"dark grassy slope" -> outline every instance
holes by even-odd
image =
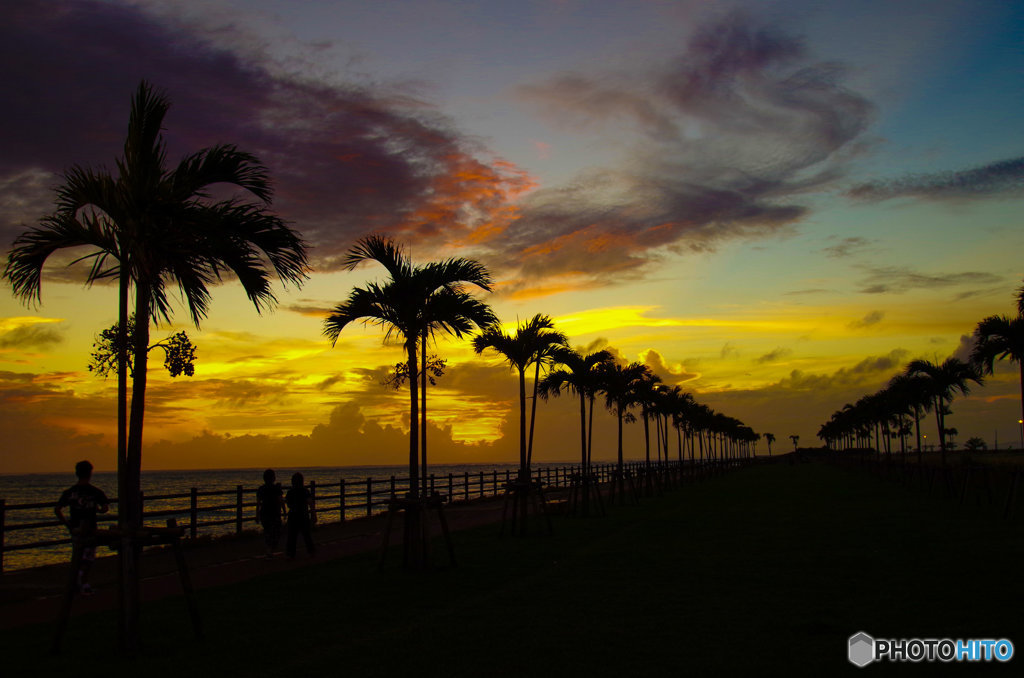
[[[606,518],[559,519],[555,535],[498,540],[496,526],[456,535],[460,568],[410,575],[393,567],[378,575],[372,555],[329,562],[199,594],[209,640],[195,644],[181,600],[164,601],[144,609],[145,652],[133,662],[113,657],[114,615],[72,620],[63,657],[45,657],[50,628],[20,629],[4,635],[0,647],[8,667],[58,675],[86,655],[98,675],[294,675],[298,674],[395,675],[678,675],[688,672],[818,675],[827,670],[856,671],[846,660],[846,638],[861,629],[877,637],[1011,638],[1024,650],[1024,586],[1018,573],[1024,556],[1020,522],[1005,523],[995,511],[958,506],[849,469],[811,463],[752,467],[610,512]],[[863,670],[909,670],[909,666],[875,666]],[[953,665],[945,668],[963,674],[976,667]]]

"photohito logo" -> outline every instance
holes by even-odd
[[[955,661],[966,662],[990,661],[1006,662],[1013,658],[1014,650],[1013,643],[1007,639],[972,639],[968,640],[936,639],[876,639],[864,632],[859,632],[848,639],[848,660],[858,667],[863,667],[875,661],[906,662],[934,661],[949,662]]]

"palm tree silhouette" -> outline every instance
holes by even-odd
[[[676,385],[666,390],[663,397],[663,405],[662,412],[665,419],[664,427],[665,433],[666,461],[667,463],[667,454],[669,421],[671,420],[671,427],[677,431],[677,451],[680,475],[683,471],[684,456],[682,438],[682,430],[687,424],[692,408],[695,403],[692,394],[683,391],[680,386]]]
[[[136,321],[130,347],[118,352],[118,487],[121,534],[129,535],[142,525],[141,503],[139,497],[150,319],[170,321],[171,309],[166,288],[175,282],[196,326],[206,317],[210,300],[209,286],[229,271],[236,275],[259,313],[275,303],[265,262],[268,262],[282,282],[300,284],[307,276],[306,247],[301,238],[279,218],[264,208],[271,203],[272,191],[266,169],[254,155],[240,151],[233,145],[218,145],[187,155],[174,169],[166,166],[166,149],[160,130],[171,102],[143,80],[133,97],[123,156],[116,160],[118,175],[75,166],[64,172],[63,184],[57,189],[57,211],[16,239],[3,274],[23,301],[39,301],[42,266],[57,250],[85,246],[91,251],[76,261],[92,260],[87,282],[116,277],[119,280],[118,346],[127,347],[129,291],[134,289]],[[121,548],[122,647],[129,650],[136,645],[138,602],[138,573],[134,564],[137,548]],[[245,189],[262,204],[250,204],[236,200],[211,201],[208,187],[225,182]],[[132,350],[134,367],[130,416],[127,416],[127,350]]]
[[[1022,419],[1024,421],[1024,314],[1014,318],[1003,316],[989,316],[980,321],[975,330],[976,343],[971,355],[971,363],[984,374],[993,375],[995,360],[1007,359],[1018,364],[1020,375]],[[1021,291],[1021,303],[1024,303],[1024,291]]]
[[[529,366],[550,356],[552,348],[565,345],[566,340],[564,335],[553,330],[554,325],[550,317],[539,314],[518,326],[515,335],[507,335],[498,323],[494,323],[486,327],[473,340],[473,348],[478,355],[489,348],[501,354],[509,364],[517,370],[519,377],[520,415],[520,464],[519,479],[524,482],[529,481],[531,474],[526,428],[526,398],[525,373]],[[535,382],[535,390],[539,386]]]
[[[421,375],[418,367],[417,348],[438,332],[444,332],[459,338],[494,319],[488,307],[465,291],[464,286],[469,283],[490,292],[492,282],[489,274],[483,266],[472,260],[457,259],[417,266],[393,240],[382,236],[372,235],[362,239],[348,251],[343,266],[350,270],[367,261],[375,261],[383,265],[391,277],[385,284],[370,283],[364,288],[354,288],[346,301],[337,305],[325,320],[323,333],[334,345],[345,327],[356,320],[386,328],[385,341],[395,333],[401,338],[407,357],[410,392],[409,491],[412,499],[420,498],[420,458],[418,451],[420,425],[418,389]]]
[[[436,333],[442,332],[460,337],[475,328],[482,328],[495,322],[496,318],[488,305],[472,296],[457,286],[445,284],[428,297],[424,312],[425,328],[420,342],[422,367],[420,376],[421,408],[420,474],[425,489],[428,481],[427,460],[427,345],[429,340],[436,340]],[[492,280],[490,274],[476,261],[464,259],[449,259],[430,265],[437,269],[435,273],[438,280],[456,280],[475,285],[486,291],[491,291]]]
[[[637,403],[636,391],[639,385],[649,371],[645,365],[635,362],[625,366],[617,362],[610,362],[603,365],[599,371],[599,384],[598,391],[605,394],[607,408],[615,412],[618,422],[617,449],[617,465],[612,487],[613,492],[618,488],[620,497],[625,500],[625,490],[626,478],[624,469],[622,425],[627,418],[632,419],[632,415],[628,413],[629,408]]]
[[[634,384],[633,401],[640,406],[644,427],[645,449],[645,463],[644,470],[646,490],[649,496],[655,492],[655,480],[651,464],[649,420],[650,416],[656,409],[659,395],[660,379],[653,373],[648,368]]]
[[[936,416],[940,447],[942,455],[942,464],[946,465],[945,416],[951,413],[949,406],[957,391],[966,396],[970,390],[968,382],[973,381],[980,385],[984,379],[977,368],[954,357],[948,359],[939,365],[926,360],[915,360],[908,364],[905,373],[910,376],[919,375],[927,379],[926,384]]]
[[[795,453],[797,450],[798,442],[800,437],[801,436],[793,434],[795,435],[790,435],[789,437],[792,441],[794,445],[794,449]]]
[[[589,491],[591,484],[591,459],[593,412],[593,405],[598,384],[599,370],[601,366],[613,360],[612,353],[603,350],[585,355],[568,347],[560,347],[553,351],[552,356],[554,363],[563,367],[550,371],[540,383],[537,393],[542,397],[557,396],[564,390],[571,390],[579,396],[580,404],[580,419],[581,453],[580,480],[582,499],[582,514],[587,515],[589,508]],[[589,432],[587,424],[588,416],[586,407],[588,398],[590,402],[590,425]]]
[[[893,396],[897,409],[913,416],[914,421],[916,440],[917,463],[920,467],[922,460],[920,422],[927,410],[931,408],[930,383],[928,378],[921,375],[910,375],[905,372],[895,376],[890,381],[887,388]]]
[[[769,456],[771,456],[771,444],[775,441],[776,437],[773,433],[765,433],[764,438],[768,444],[768,448]]]
[[[409,489],[407,500],[399,506],[404,512],[405,565],[416,569],[425,567],[428,561],[425,506],[437,507],[447,539],[447,530],[438,499],[427,497],[426,484],[421,488],[420,461],[426,469],[426,457],[419,456],[420,429],[426,427],[425,419],[421,422],[418,395],[420,376],[426,381],[427,368],[418,370],[417,349],[440,331],[460,338],[475,328],[493,321],[493,315],[487,306],[470,295],[464,287],[471,284],[488,291],[492,288],[490,275],[482,265],[472,260],[454,259],[414,266],[401,247],[389,238],[373,234],[358,241],[348,252],[343,264],[350,271],[368,260],[382,264],[391,276],[385,284],[372,283],[353,289],[347,300],[337,305],[325,320],[323,333],[335,345],[343,329],[352,322],[377,325],[386,328],[385,341],[395,334],[400,337],[406,354],[410,388]],[[387,545],[389,528],[384,537]],[[454,558],[449,541],[449,554]]]

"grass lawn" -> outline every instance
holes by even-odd
[[[114,652],[116,624],[113,613],[72,619],[62,657],[47,656],[51,627],[15,629],[0,639],[5,675],[128,675],[189,677],[210,675],[487,676],[678,676],[686,674],[829,675],[839,672],[975,673],[979,665],[874,665],[858,670],[846,661],[847,637],[862,629],[877,638],[1010,638],[1024,654],[1024,582],[1019,573],[1024,557],[1021,520],[1002,521],[998,509],[958,505],[851,469],[815,463],[754,466],[612,511],[604,518],[558,518],[555,535],[497,539],[497,526],[455,534],[460,567],[419,574],[404,573],[395,566],[377,574],[373,555],[324,563],[198,594],[209,640],[195,643],[180,598],[144,607],[143,652],[133,660],[119,659]],[[1005,665],[984,666],[992,672],[1017,675],[1024,655]]]

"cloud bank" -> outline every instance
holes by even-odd
[[[49,210],[58,174],[74,163],[113,170],[113,160],[121,151],[131,95],[143,78],[165,91],[173,103],[165,122],[170,161],[205,146],[228,142],[255,154],[267,165],[276,185],[275,209],[315,245],[312,261],[318,270],[337,269],[339,257],[357,237],[372,231],[388,232],[410,242],[429,240],[442,243],[509,217],[509,200],[532,184],[522,171],[491,156],[482,146],[457,131],[446,117],[398,86],[341,84],[290,75],[263,55],[243,53],[221,45],[245,43],[247,37],[230,25],[219,28],[217,45],[188,23],[150,14],[138,6],[86,0],[26,0],[7,8],[0,29],[0,57],[5,104],[0,112],[0,242],[6,243]]]
[[[903,197],[927,200],[961,200],[984,199],[995,197],[1012,198],[1024,195],[1024,157],[1016,157],[969,169],[928,174],[916,174],[894,180],[863,183],[847,191],[850,197],[863,201],[881,201]]]
[[[801,195],[828,186],[840,175],[846,158],[857,151],[858,140],[872,119],[874,107],[866,98],[843,87],[843,69],[839,64],[815,62],[799,38],[758,23],[745,14],[734,13],[696,29],[675,58],[657,68],[620,75],[567,73],[544,82],[521,87],[520,95],[561,124],[599,134],[617,133],[613,142],[627,149],[619,169],[593,169],[568,186],[536,191],[523,199],[521,217],[489,244],[518,254],[521,286],[547,270],[574,272],[579,285],[603,285],[609,276],[632,278],[667,252],[704,251],[727,239],[779,235],[809,212]]]

